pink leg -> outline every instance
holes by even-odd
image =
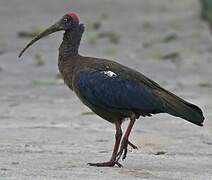
[[[91,166],[104,167],[111,167],[115,165],[119,165],[117,166],[122,167],[122,165],[116,160],[117,154],[119,147],[122,136],[121,121],[117,121],[115,124],[116,128],[115,141],[115,143],[113,151],[111,158],[108,162],[98,163],[87,163]]]
[[[122,156],[123,161],[126,157],[128,149],[127,148],[129,144],[133,149],[138,149],[136,148],[138,147],[133,144],[128,140],[133,126],[135,122],[138,117],[134,114],[133,114],[130,119],[130,121],[124,136],[122,140],[120,149],[117,155],[117,161],[119,160],[121,156]],[[123,156],[121,155],[123,154]]]

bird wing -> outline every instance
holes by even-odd
[[[162,112],[162,106],[160,101],[150,88],[136,81],[117,74],[109,70],[105,71],[97,70],[85,70],[78,73],[75,78],[74,82],[80,93],[88,102],[96,106],[104,108],[128,109],[131,110],[142,110],[142,112],[154,113],[155,112]]]

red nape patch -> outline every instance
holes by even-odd
[[[75,12],[70,12],[66,14],[70,16],[71,16],[73,20],[75,23],[79,22],[79,18]]]

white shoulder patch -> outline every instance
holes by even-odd
[[[114,77],[118,75],[111,71],[103,71],[103,73],[110,77]]]

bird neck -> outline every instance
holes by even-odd
[[[59,57],[64,60],[69,59],[68,57],[74,56],[78,55],[78,52],[81,39],[82,35],[84,31],[84,27],[83,26],[83,31],[80,27],[80,24],[78,28],[77,26],[75,29],[65,31],[63,38],[62,44],[60,45],[59,52]]]

